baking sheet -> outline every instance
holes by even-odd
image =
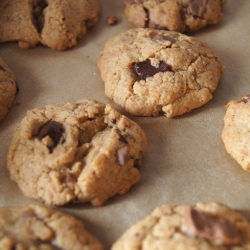
[[[134,27],[126,19],[124,15],[124,6],[121,0],[102,0],[102,12],[98,24],[89,30],[88,34],[81,40],[77,46],[69,50],[61,52],[42,46],[38,46],[29,50],[21,50],[16,43],[6,43],[0,45],[0,55],[14,72],[18,80],[19,92],[16,97],[13,107],[4,120],[0,124],[0,206],[17,206],[36,202],[24,197],[16,184],[10,180],[6,165],[6,156],[14,127],[25,115],[27,110],[58,102],[74,101],[84,98],[92,98],[104,103],[110,103],[120,112],[127,115],[141,126],[148,138],[148,145],[141,169],[142,180],[126,194],[112,198],[101,207],[94,207],[88,204],[70,205],[58,208],[74,215],[83,220],[88,230],[98,238],[108,250],[114,241],[118,239],[125,230],[137,221],[147,215],[156,207],[166,203],[175,204],[192,204],[198,201],[217,201],[222,202],[240,211],[250,220],[250,173],[245,172],[236,161],[227,154],[221,139],[225,106],[229,100],[239,98],[250,93],[250,49],[249,45],[250,37],[250,0],[228,0],[223,9],[224,17],[220,24],[191,34],[209,45],[215,51],[226,67],[226,71],[213,95],[213,99],[204,106],[180,117],[169,119],[164,116],[156,117],[134,117],[129,115],[104,95],[104,85],[96,65],[101,50],[106,40],[111,37]],[[119,18],[118,24],[114,26],[106,25],[106,18],[111,15],[115,15]],[[20,101],[20,105],[15,104]]]

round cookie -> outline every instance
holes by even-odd
[[[218,57],[208,46],[197,39],[177,32],[151,29],[135,28],[109,39],[106,43],[100,55],[98,66],[101,76],[105,83],[105,94],[131,114],[141,116],[156,116],[161,113],[165,113],[167,117],[172,117],[181,115],[205,104],[211,99],[220,79],[224,72],[224,67]]]
[[[146,27],[158,29],[163,29],[181,32],[185,32],[196,31],[209,25],[214,25],[219,23],[223,17],[222,10],[223,5],[226,3],[226,0],[123,0],[126,5],[125,14],[130,22],[137,27],[144,28]]]
[[[93,236],[87,232],[82,222],[74,217],[64,212],[43,206],[39,205],[27,205],[29,206],[17,207],[0,207],[0,249],[9,250],[17,249],[48,250],[80,250],[84,249],[89,250],[103,250],[104,248],[100,242]]]
[[[226,107],[226,113],[224,117],[224,127],[222,133],[222,139],[224,143],[226,150],[242,167],[245,171],[250,171],[250,154],[249,156],[250,148],[250,95],[246,95],[246,96],[238,100],[233,100],[228,103]]]
[[[140,173],[138,168],[141,164],[147,141],[144,133],[138,125],[126,117],[120,114],[109,105],[105,105],[93,100],[84,99],[74,103],[53,104],[42,108],[36,108],[27,112],[27,114],[15,129],[8,153],[7,164],[11,178],[15,181],[26,196],[55,205],[62,205],[72,202],[90,202],[95,206],[100,206],[109,198],[117,194],[124,194],[135,184],[140,181]]]
[[[18,41],[21,48],[29,48],[41,43],[53,49],[62,50],[75,46],[79,40],[86,34],[88,28],[97,23],[101,8],[99,0],[84,0],[80,1],[76,0],[31,0],[3,0],[0,4],[0,42],[14,41]]]
[[[0,58],[0,121],[2,121],[5,117],[12,105],[17,91],[17,87],[16,78],[13,72],[6,64],[3,60],[4,59]]]
[[[182,205],[178,206],[164,205],[155,209],[150,215],[138,222],[125,232],[113,245],[111,250],[123,250],[127,249],[140,250],[153,250],[158,249],[177,250],[193,250],[210,249],[219,250],[232,249],[243,250],[250,249],[250,225],[246,219],[239,213],[225,205],[220,203],[204,203],[200,202],[194,205]]]

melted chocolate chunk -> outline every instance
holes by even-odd
[[[151,39],[154,41],[164,41],[162,42],[166,41],[170,41],[171,43],[175,43],[176,41],[174,38],[167,36],[156,34],[155,34],[151,36]]]
[[[162,72],[171,71],[170,66],[165,63],[162,60],[160,63],[158,68],[155,67],[151,65],[151,62],[148,58],[146,61],[142,62],[134,63],[134,65],[133,66],[136,73],[140,78],[145,80],[148,77],[154,76],[157,73]]]
[[[0,70],[3,71],[5,71],[5,69],[1,66],[0,65]]]
[[[218,242],[221,244],[230,246],[231,245],[235,245],[240,243],[240,237],[235,226],[228,221],[223,218],[216,217],[206,213],[199,211],[195,210],[193,207],[189,206],[186,210],[185,215],[186,233],[191,236],[194,237],[202,238],[211,242]]]
[[[208,0],[188,0],[187,2],[192,15],[196,16],[197,17],[201,17],[205,10],[207,3]]]
[[[111,122],[114,124],[116,124],[116,119],[111,119]]]
[[[126,144],[128,144],[127,140],[120,134],[119,133],[120,138],[119,139],[120,141]]]
[[[77,176],[71,173],[67,172],[66,174],[65,181],[67,183],[71,183],[69,182],[73,183],[76,183],[77,181]]]
[[[125,4],[140,4],[145,2],[146,1],[148,0],[125,0],[125,2],[124,0]]]
[[[57,122],[51,121],[49,121],[41,128],[38,135],[37,136],[38,139],[41,140],[45,137],[48,136],[52,139],[53,143],[53,146],[50,147],[50,150],[52,150],[56,147],[60,140],[62,135],[62,129]]]

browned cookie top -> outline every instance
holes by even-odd
[[[237,100],[232,100],[227,104],[226,109],[226,113],[224,117],[224,127],[222,133],[222,139],[224,143],[226,150],[241,166],[245,171],[250,171],[250,153],[249,155],[250,149],[250,95],[245,95],[244,97]]]
[[[169,117],[181,115],[205,104],[211,99],[220,79],[224,72],[224,67],[218,57],[208,45],[196,39],[177,32],[152,29],[138,28],[129,30],[110,39],[106,43],[100,55],[98,66],[101,72],[101,76],[105,83],[105,92],[107,96],[111,98],[130,113],[134,115],[145,116],[155,116],[164,112]]]
[[[26,250],[80,250],[84,249],[89,250],[103,250],[103,247],[99,240],[87,232],[82,222],[74,217],[64,212],[43,206],[39,205],[27,205],[29,206],[15,207],[0,207],[0,250],[11,250],[15,249]]]
[[[6,64],[3,60],[4,59],[0,58],[0,121],[4,119],[10,108],[11,107],[15,97],[17,90],[17,83],[16,78],[13,72]]]
[[[124,194],[135,184],[140,180],[140,172],[138,168],[141,164],[147,143],[145,134],[137,124],[119,113],[109,105],[105,105],[93,100],[84,99],[75,103],[52,104],[42,108],[36,108],[27,112],[26,116],[17,126],[14,132],[12,141],[9,149],[7,163],[11,178],[15,181],[26,196],[54,205],[64,205],[70,202],[90,202],[96,206],[100,206],[108,199],[117,194]]]
[[[194,31],[198,30],[208,25],[214,25],[220,22],[223,16],[222,12],[222,8],[226,1],[227,0],[123,0],[126,5],[125,13],[131,23],[133,23],[135,26],[144,28],[146,27],[160,29],[164,29],[181,32]]]
[[[240,213],[221,203],[209,203],[199,202],[194,205],[180,205],[178,206],[164,205],[155,209],[150,215],[138,222],[126,231],[112,246],[111,250],[123,250],[127,249],[142,250],[162,249],[175,250],[199,250],[203,249],[210,250],[245,250],[250,249],[250,224]]]
[[[3,0],[0,4],[0,42],[13,41],[18,41],[21,48],[28,48],[36,45],[36,44],[41,43],[54,49],[63,50],[76,45],[79,39],[83,37],[87,31],[88,28],[94,25],[97,21],[101,10],[101,6],[99,0],[81,0]]]

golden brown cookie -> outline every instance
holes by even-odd
[[[43,44],[54,49],[63,50],[75,46],[79,40],[86,34],[88,28],[97,23],[101,8],[99,0],[81,0],[83,1],[75,0],[3,0],[0,4],[0,42],[14,41],[18,41],[20,48],[29,48],[34,46],[39,43]]]
[[[87,232],[82,222],[71,215],[61,211],[39,205],[27,205],[29,206],[17,207],[0,207],[0,250],[11,250],[15,249],[26,250],[80,250],[84,249],[89,250],[103,250],[103,247],[99,240]]]
[[[13,72],[6,64],[3,60],[4,59],[0,58],[0,121],[3,120],[11,107],[17,92],[17,83],[16,78]]]
[[[240,213],[221,203],[207,203],[199,202],[194,205],[180,205],[178,206],[164,205],[155,209],[150,215],[138,222],[125,232],[112,246],[111,250],[125,250],[129,249],[138,250],[161,250],[165,249],[170,250],[199,250],[203,249],[210,250],[234,250],[243,250],[250,249],[250,224]]]
[[[228,103],[226,107],[226,113],[224,117],[224,127],[222,133],[222,139],[224,143],[226,150],[242,167],[245,171],[250,171],[250,95],[246,95],[246,96],[238,100],[233,100]]]
[[[130,30],[109,39],[106,43],[100,55],[98,66],[105,84],[105,92],[107,96],[131,114],[141,116],[156,116],[164,112],[168,118],[181,115],[205,104],[212,99],[212,94],[216,89],[220,79],[224,72],[224,67],[215,52],[206,44],[195,38],[176,32],[151,29],[145,29],[139,28]]]
[[[144,28],[146,27],[158,29],[163,29],[181,32],[195,31],[205,27],[209,25],[214,25],[219,23],[223,17],[222,8],[226,1],[227,0],[123,0],[126,5],[125,13],[129,21],[137,27]]]
[[[84,99],[74,103],[54,104],[28,111],[26,116],[17,126],[14,132],[12,141],[9,149],[7,163],[11,178],[15,181],[26,196],[54,205],[62,205],[72,202],[90,202],[96,206],[100,206],[108,199],[117,194],[124,194],[135,184],[140,181],[140,172],[138,168],[142,162],[142,157],[146,148],[146,136],[139,126],[134,122],[116,111],[109,105],[105,105],[93,100]]]

